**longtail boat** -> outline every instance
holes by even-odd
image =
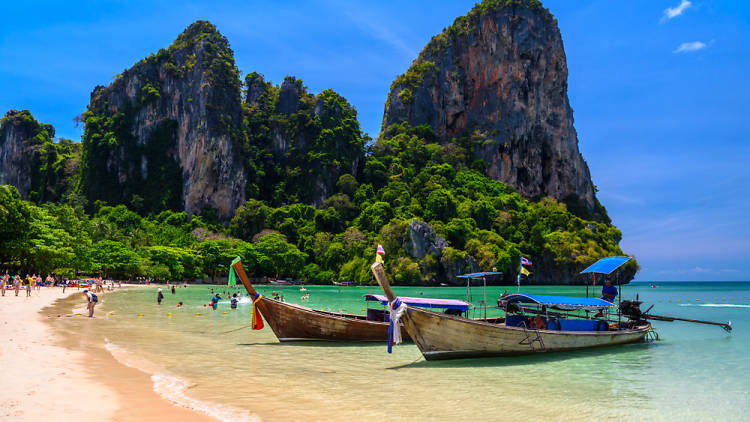
[[[253,300],[254,305],[271,328],[280,342],[311,340],[342,341],[387,341],[390,323],[388,312],[376,309],[369,309],[366,315],[345,314],[313,309],[299,305],[282,302],[262,296],[255,290],[245,272],[240,260],[233,264],[234,270]],[[414,306],[420,306],[453,310],[464,312],[470,307],[469,303],[456,300],[417,298],[403,298]],[[385,303],[385,298],[377,295],[366,295],[367,300]]]
[[[401,317],[405,330],[427,360],[518,355],[545,352],[554,352],[608,346],[643,341],[651,330],[651,324],[646,321],[632,321],[620,322],[603,319],[581,317],[565,311],[582,311],[589,315],[591,311],[601,311],[611,309],[615,304],[596,298],[586,298],[516,294],[503,297],[500,305],[504,306],[506,317],[490,321],[468,319],[460,316],[439,313],[406,305],[406,310]],[[371,268],[391,307],[397,308],[402,306],[387,280],[382,264],[376,262]],[[529,314],[541,318],[547,328],[533,328]]]

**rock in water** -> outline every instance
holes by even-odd
[[[140,211],[158,211],[164,209],[184,210],[190,214],[199,214],[210,209],[221,219],[228,220],[245,198],[245,173],[240,155],[242,143],[241,90],[238,71],[228,42],[210,22],[197,21],[185,30],[170,47],[148,57],[116,77],[111,86],[94,88],[85,118],[81,180],[81,191],[90,201],[101,200],[114,204],[124,203]]]
[[[549,196],[559,200],[568,200],[575,195],[592,210],[597,203],[588,167],[578,149],[578,141],[567,93],[567,65],[560,32],[555,19],[537,0],[487,0],[475,6],[467,16],[456,19],[453,25],[431,40],[407,72],[394,81],[385,107],[383,131],[392,125],[405,122],[412,126],[430,125],[442,143],[452,142],[467,145],[475,160],[481,160],[488,176],[512,186],[525,197]]]

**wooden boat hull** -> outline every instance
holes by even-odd
[[[281,302],[263,297],[257,305],[264,319],[271,328],[278,339],[282,342],[307,340],[340,341],[376,341],[385,342],[388,338],[388,322],[368,321],[365,316],[345,314],[339,314],[316,310],[293,304]]]
[[[546,352],[555,352],[616,345],[643,341],[651,327],[648,323],[633,329],[614,331],[588,332],[579,332],[544,330],[529,330],[519,327],[511,327],[447,315],[410,307],[402,318],[405,329],[427,360],[434,360],[479,357],[507,356]]]

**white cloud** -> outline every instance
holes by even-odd
[[[334,0],[329,3],[330,7],[334,8],[341,14],[348,19],[364,33],[375,39],[382,41],[388,44],[396,50],[400,51],[408,57],[413,58],[418,55],[418,51],[414,50],[410,45],[399,36],[397,29],[391,26],[391,21],[386,17],[371,13],[371,11],[365,10],[360,6],[356,6],[345,1]]]
[[[679,45],[672,53],[685,53],[698,51],[707,48],[711,43],[708,44],[700,41],[696,41],[692,42],[686,42]]]
[[[681,2],[678,6],[674,7],[670,7],[664,10],[664,13],[662,18],[662,22],[670,20],[683,14],[686,10],[692,6],[692,2],[688,0],[681,0]]]
[[[685,274],[708,273],[713,273],[714,270],[709,269],[697,266],[689,269],[675,269],[661,270],[656,273],[660,274]]]

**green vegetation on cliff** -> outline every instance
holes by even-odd
[[[337,280],[372,283],[369,267],[376,243],[385,245],[387,269],[397,281],[413,283],[438,283],[462,271],[497,269],[506,273],[505,281],[513,280],[521,252],[539,263],[539,268],[547,267],[566,270],[560,277],[569,278],[584,266],[602,257],[622,253],[618,246],[621,232],[609,224],[584,220],[569,213],[565,205],[549,198],[530,203],[501,182],[491,180],[479,171],[471,168],[465,149],[453,144],[443,146],[435,142],[433,130],[426,126],[410,128],[405,125],[395,125],[372,147],[360,177],[342,176],[337,183],[337,191],[317,209],[297,203],[288,203],[278,207],[253,199],[239,209],[229,226],[230,234],[248,241],[265,229],[278,231],[310,257],[305,268],[292,276],[317,281]],[[440,256],[428,255],[421,258],[410,256],[405,247],[411,220],[426,222],[449,243]]]
[[[245,76],[246,100],[243,104],[244,126],[246,137],[244,148],[247,157],[245,163],[248,171],[247,196],[264,200],[274,205],[299,202],[306,204],[319,203],[329,195],[340,175],[355,172],[357,164],[364,159],[364,146],[367,139],[361,132],[356,111],[344,98],[331,89],[326,90],[317,95],[309,94],[301,79],[287,77],[282,86],[275,86],[255,71]]]

